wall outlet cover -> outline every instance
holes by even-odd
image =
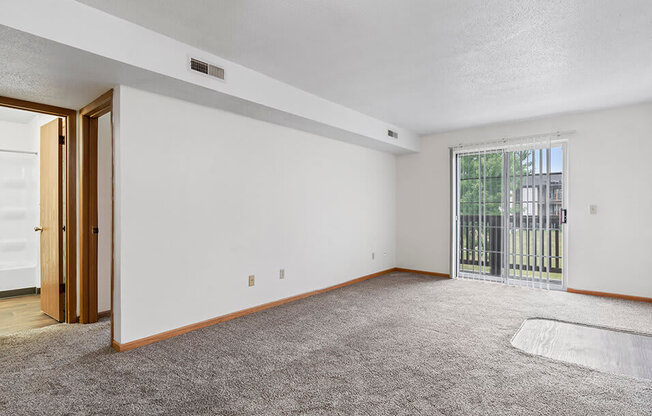
[[[285,277],[285,271],[284,269],[280,269],[279,277],[280,279],[284,279]]]
[[[249,287],[254,286],[255,282],[255,276],[253,275],[249,275],[248,282]]]

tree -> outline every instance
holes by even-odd
[[[489,153],[460,156],[460,215],[502,215],[502,205],[503,193],[502,189],[503,163],[503,153]],[[508,168],[512,177],[516,178],[520,175],[532,174],[535,162],[532,151],[518,151],[511,153],[505,153],[505,157],[509,157],[509,164]],[[520,186],[518,180],[512,180],[510,184],[510,192],[512,193]],[[519,209],[518,204],[514,208]]]

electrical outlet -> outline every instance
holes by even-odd
[[[280,269],[279,278],[280,279],[284,279],[285,277],[285,271],[284,269]]]
[[[374,260],[375,258],[375,252],[372,252],[371,255],[371,259]]]
[[[249,275],[248,282],[249,287],[255,286],[254,285],[255,281],[255,276],[253,275]]]

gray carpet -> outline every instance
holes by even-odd
[[[652,415],[652,382],[602,372],[520,352],[509,341],[527,317],[545,317],[652,333],[652,304],[640,303],[472,281],[439,279],[403,273],[395,273],[210,327],[126,353],[114,353],[108,346],[108,321],[92,325],[60,325],[0,338],[0,411],[4,414],[202,414],[246,415],[251,414],[287,415],[298,414],[333,415],[452,415],[456,414],[631,415]],[[70,356],[71,345],[81,345],[81,351]]]

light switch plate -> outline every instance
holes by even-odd
[[[248,283],[249,287],[250,287],[254,286],[255,280],[255,276],[253,275],[249,275],[249,278]]]
[[[280,279],[284,279],[285,275],[285,271],[284,269],[280,269],[279,278]]]

